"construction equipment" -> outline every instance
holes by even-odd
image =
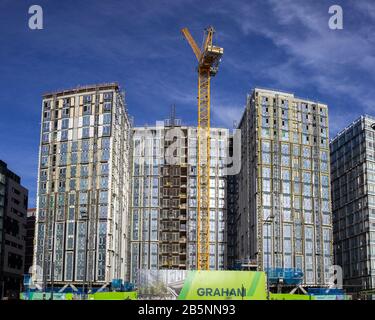
[[[223,53],[223,48],[212,45],[214,29],[211,25],[205,31],[205,36],[201,50],[191,35],[187,28],[183,28],[181,31],[191,47],[198,61],[198,131],[197,129],[198,145],[197,184],[198,188],[197,197],[197,270],[209,270],[210,236],[210,164],[210,78],[216,75],[221,57]]]

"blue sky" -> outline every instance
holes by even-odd
[[[301,96],[329,104],[331,136],[363,113],[373,114],[375,97],[375,2],[371,0],[334,1],[318,0],[207,1],[112,0],[46,1],[0,0],[0,113],[0,158],[8,163],[10,168],[22,176],[23,183],[30,191],[30,207],[35,205],[41,102],[41,95],[45,92],[87,84],[116,81],[125,89],[129,111],[138,125],[150,124],[167,117],[171,104],[176,104],[177,114],[187,124],[196,124],[196,84],[195,57],[180,33],[182,27],[187,26],[200,45],[204,28],[211,24],[217,29],[215,42],[225,49],[219,72],[212,84],[212,107],[213,125],[230,127],[241,116],[247,93],[256,86],[289,91]],[[44,11],[44,30],[30,30],[28,26],[28,7],[34,4],[41,5]],[[330,30],[328,26],[328,7],[334,4],[342,5],[344,15],[344,30]]]

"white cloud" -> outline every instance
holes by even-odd
[[[212,126],[219,127],[223,127],[231,129],[234,128],[234,124],[239,122],[243,113],[244,109],[244,107],[240,107],[232,105],[214,105],[211,110],[212,114]]]
[[[373,71],[375,67],[374,44],[370,37],[371,27],[352,28],[344,22],[344,30],[330,30],[328,26],[329,16],[328,12],[329,4],[306,1],[302,6],[301,2],[289,0],[280,1],[274,0],[267,0],[261,4],[254,2],[235,4],[226,12],[239,26],[245,35],[256,34],[272,41],[277,48],[282,50],[286,55],[286,60],[275,66],[275,61],[270,61],[268,67],[253,66],[253,71],[269,80],[271,86],[277,86],[281,89],[291,89],[313,87],[324,95],[336,98],[346,96],[356,101],[357,107],[362,113],[374,111],[375,92],[371,89],[375,78]],[[375,5],[369,1],[355,1],[355,9],[366,12],[371,19],[375,19]],[[235,67],[242,68],[245,63],[234,60],[229,62]],[[348,9],[344,10],[344,21],[349,21]],[[368,82],[363,81],[364,76],[368,78]],[[220,9],[225,11],[224,6]],[[233,11],[231,15],[228,11]]]

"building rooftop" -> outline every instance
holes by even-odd
[[[50,92],[43,94],[43,98],[51,98],[54,96],[63,96],[80,93],[89,92],[95,90],[111,90],[109,89],[119,90],[120,88],[119,84],[116,82],[113,82],[109,83],[105,83],[89,85],[82,86],[78,85],[77,87],[69,89],[59,90],[52,92]]]
[[[8,164],[1,160],[0,161],[0,169],[2,169],[4,170],[7,177],[15,181],[20,184],[21,182],[21,178],[16,174],[12,171],[8,169],[7,165]]]
[[[375,117],[370,115],[364,114],[359,117],[347,126],[344,129],[337,133],[335,137],[331,139],[330,143],[334,142],[338,139],[350,129],[358,123],[362,121],[362,120],[368,118],[366,119],[370,119],[374,121],[375,121]]]
[[[291,97],[299,100],[303,100],[314,104],[319,104],[326,105],[325,103],[317,100],[307,98],[303,98],[298,96],[295,96],[294,93],[292,93],[275,89],[271,88],[256,87],[250,92],[257,91],[261,91],[266,92],[272,94],[277,94]]]

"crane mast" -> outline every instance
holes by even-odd
[[[223,48],[212,45],[214,30],[212,26],[205,29],[205,36],[202,49],[199,48],[187,28],[183,28],[181,32],[190,45],[198,61],[198,119],[197,142],[198,149],[197,178],[197,270],[209,270],[210,242],[210,96],[211,92],[210,83],[211,77],[215,76],[218,70],[218,66],[223,52]]]

